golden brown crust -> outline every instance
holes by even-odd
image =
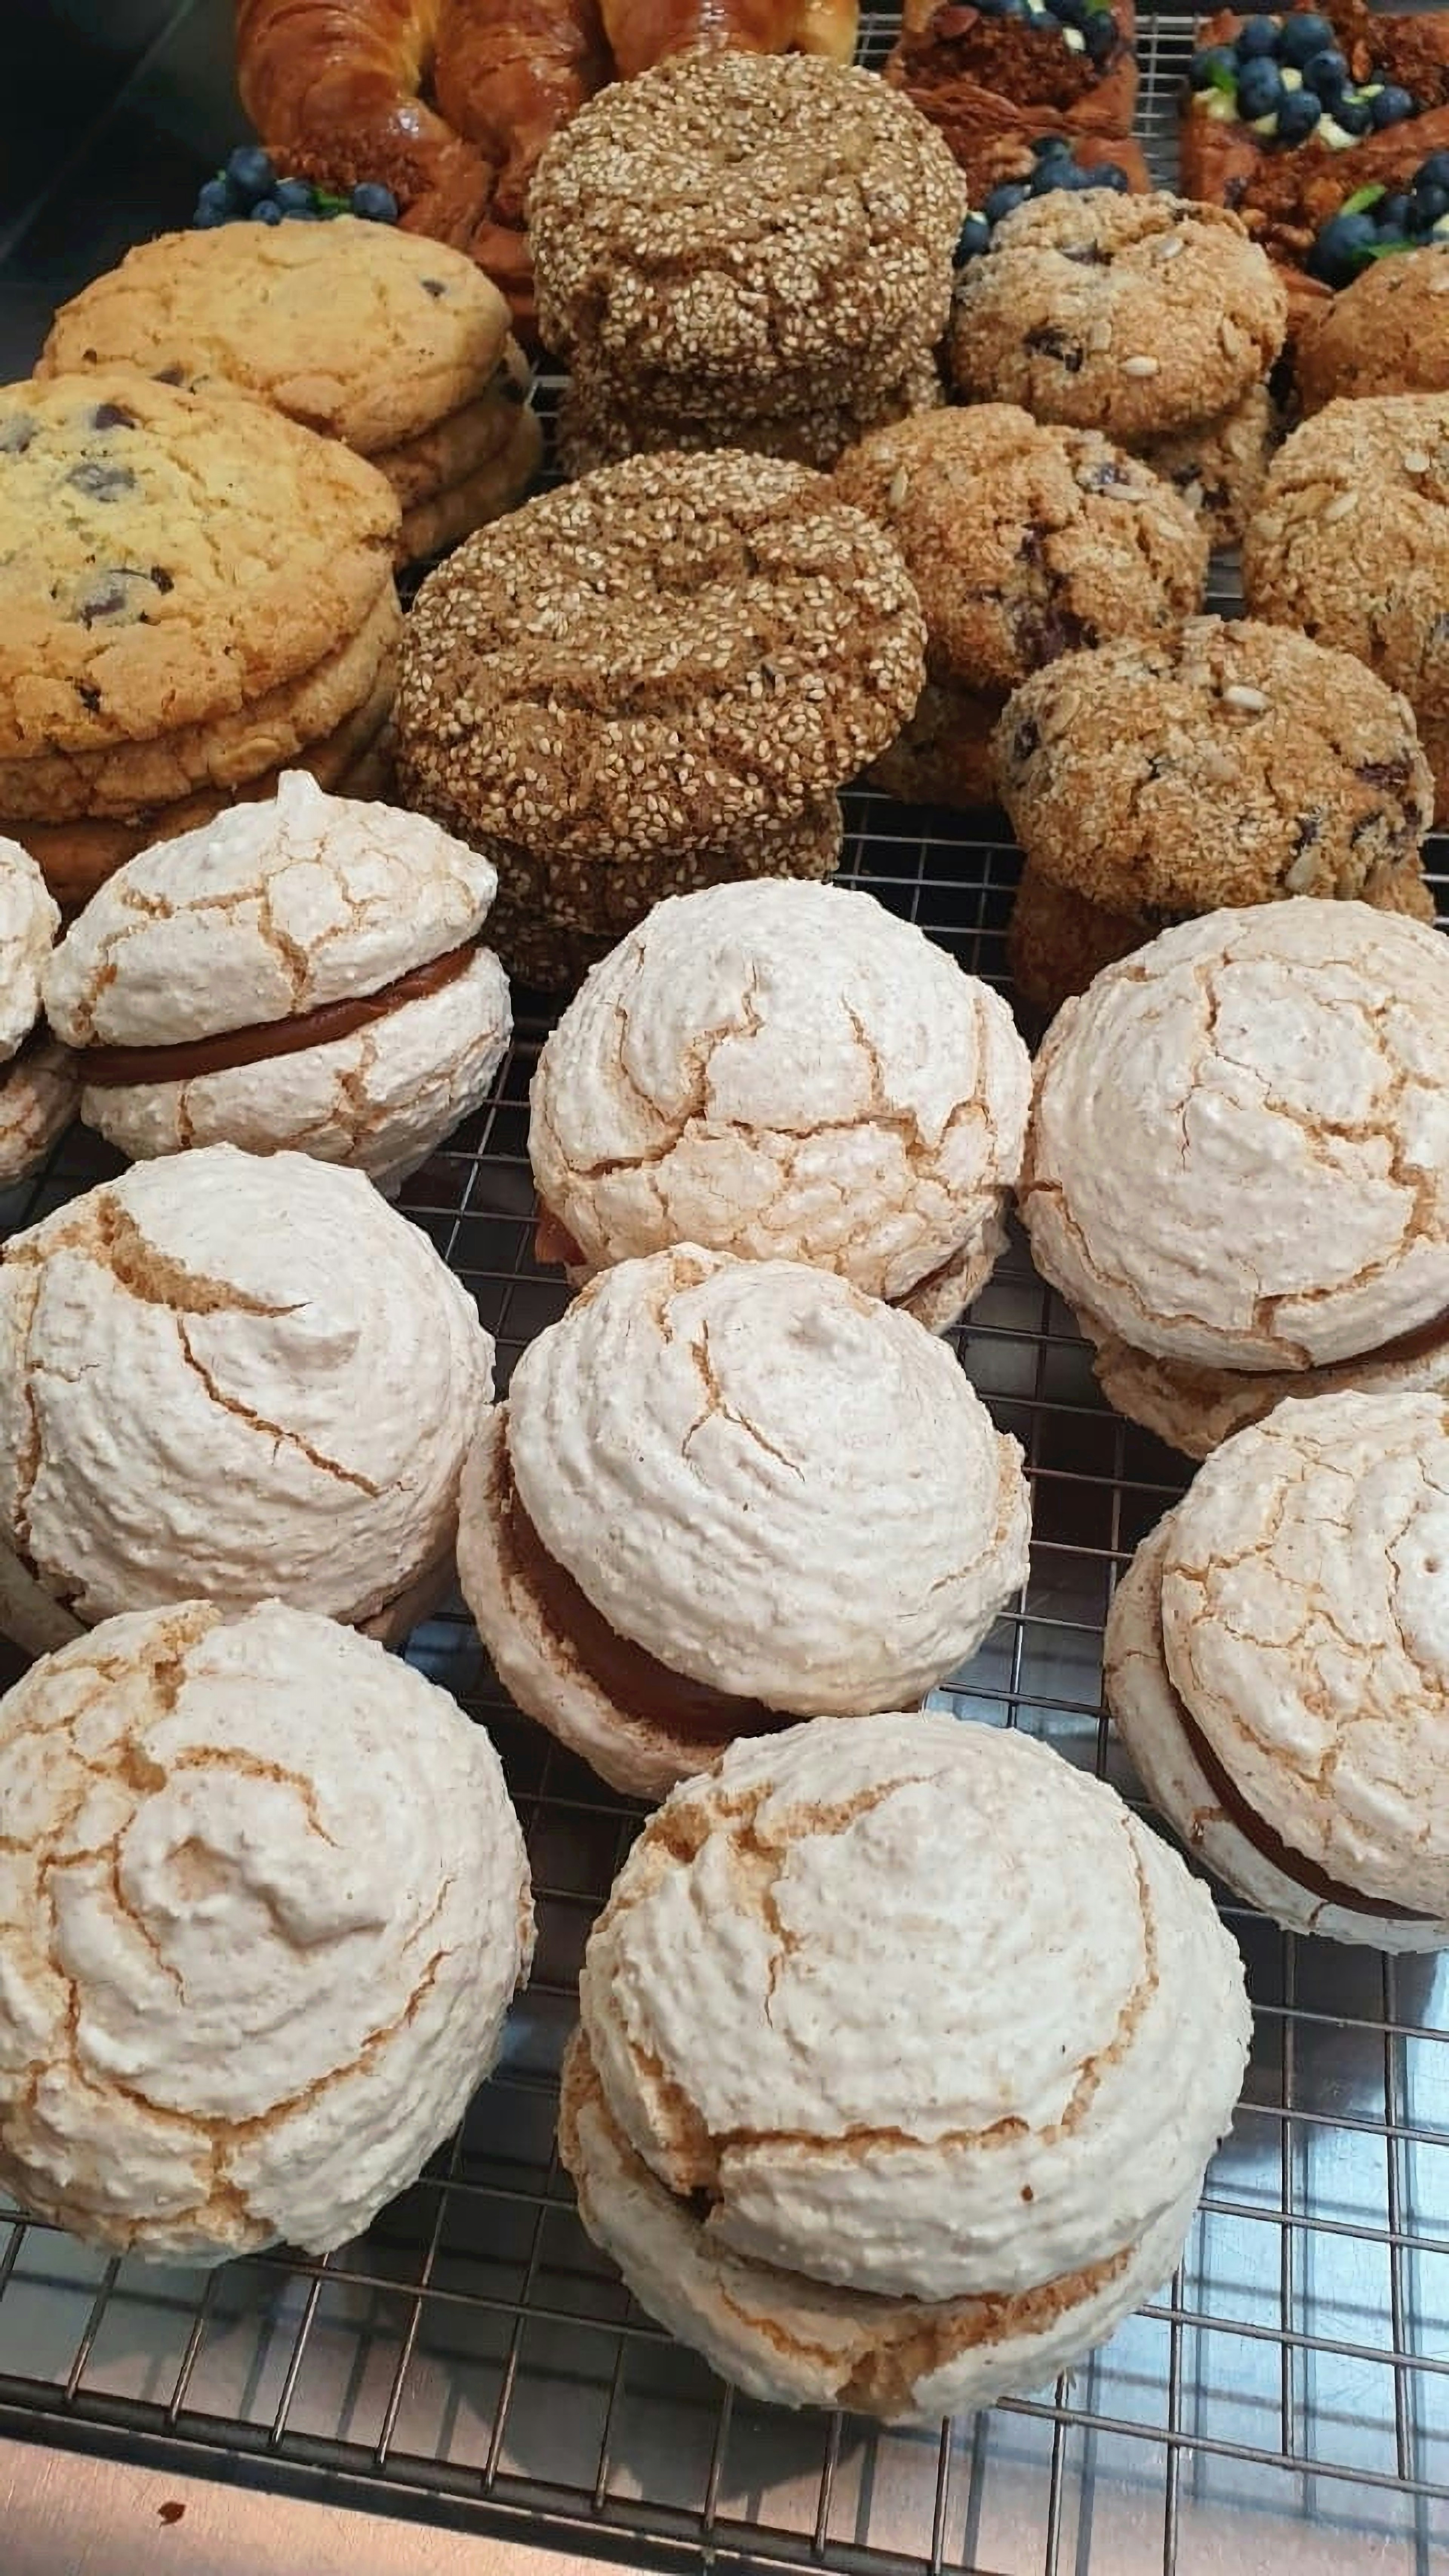
[[[803,411],[779,411],[751,402],[748,393],[710,405],[706,417],[681,416],[673,407],[628,396],[618,399],[577,368],[559,407],[556,451],[564,471],[574,477],[630,455],[676,449],[689,452],[724,445],[828,470],[854,441],[878,425],[942,406],[944,396],[934,352],[924,348],[910,361],[900,379],[879,390],[856,390],[844,400],[820,400]]]
[[[993,736],[1005,699],[1003,691],[981,692],[949,681],[927,681],[915,712],[897,739],[865,773],[871,786],[906,803],[939,805],[954,809],[979,810],[997,803]]]
[[[1303,414],[1313,414],[1330,401],[1417,392],[1449,393],[1449,256],[1436,245],[1375,262],[1347,288],[1317,308],[1300,333],[1295,354],[1295,383]]]

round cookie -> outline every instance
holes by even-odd
[[[1076,424],[1134,443],[1226,412],[1262,380],[1281,349],[1286,329],[1286,294],[1269,262],[1234,213],[1166,195],[1055,191],[1017,207],[998,227],[990,253],[971,262],[958,281],[949,340],[950,372],[967,400],[1015,401],[1040,418]]]
[[[1449,1678],[1449,1601],[1443,1576],[1449,1515],[1449,1413],[1436,1396],[1341,1394],[1281,1405],[1266,1421],[1231,1438],[1202,1468],[1186,1498],[1143,1546],[1115,1600],[1106,1638],[1107,1702],[1156,1802],[1210,1865],[1287,1927],[1395,1951],[1449,1948],[1449,1779],[1442,1757]]]
[[[1142,465],[1093,432],[1042,425],[1013,405],[996,403],[920,415],[874,433],[842,459],[833,476],[839,496],[879,521],[900,548],[926,618],[929,677],[980,691],[1008,689],[1042,663],[1113,634],[1173,628],[1199,604],[1207,566],[1207,547],[1189,509]]]
[[[74,1624],[200,1596],[234,1609],[271,1597],[400,1637],[451,1574],[460,1464],[491,1393],[492,1344],[466,1294],[424,1236],[392,1211],[364,1177],[295,1153],[256,1158],[222,1145],[136,1166],[8,1241],[0,1260],[0,1535],[19,1575]]]
[[[702,413],[686,411],[673,401],[622,399],[577,367],[562,397],[558,414],[557,452],[564,471],[574,477],[633,454],[729,446],[755,453],[777,455],[801,464],[827,469],[862,435],[881,424],[941,406],[944,396],[934,352],[924,348],[895,380],[881,387],[820,400],[801,411],[777,411],[742,394],[737,401],[717,400]]]
[[[183,392],[117,368],[0,389],[0,759],[103,748],[221,719],[314,667],[365,620],[387,578],[400,514],[386,480],[353,452],[257,405]]]
[[[38,1168],[75,1113],[79,1095],[78,1072],[69,1053],[49,1037],[41,1024],[41,981],[60,923],[59,912],[34,861],[19,844],[0,836],[0,1188],[26,1180]]]
[[[0,1795],[7,1818],[0,1984],[0,2187],[28,2213],[118,2255],[209,2266],[282,2240],[319,2255],[359,2234],[450,2134],[496,2058],[510,1998],[529,1970],[534,1923],[523,1840],[490,1739],[442,1690],[394,1656],[327,1620],[270,1602],[236,1616],[196,1601],[119,1618],[35,1666],[0,1702]]]
[[[1194,512],[1213,551],[1236,547],[1257,504],[1279,433],[1278,414],[1266,385],[1257,384],[1236,404],[1223,413],[1166,436],[1140,441],[1137,452],[1183,499]]]
[[[951,296],[953,251],[966,208],[966,184],[936,129],[877,76],[815,58],[710,52],[677,57],[600,92],[546,147],[531,187],[528,214],[542,340],[561,358],[590,357],[617,392],[651,377],[656,391],[749,386],[761,404],[797,410],[900,378],[903,354],[929,349],[945,327]]]
[[[1332,400],[1416,393],[1449,394],[1449,308],[1442,299],[1449,293],[1449,261],[1438,244],[1372,262],[1349,286],[1314,308],[1294,340],[1294,381],[1302,413],[1311,416]]]
[[[926,2423],[1042,2383],[1080,2357],[1173,2269],[1210,2154],[1232,2117],[1251,2027],[1240,1960],[1204,1889],[1113,1792],[1024,1735],[922,1713],[808,1725],[734,1749],[646,1824],[591,1935],[580,1980],[581,2025],[565,2067],[559,2144],[586,2224],[646,2308],[752,2396]]]
[[[540,469],[543,452],[543,427],[533,410],[507,406],[506,434],[494,454],[452,483],[404,509],[399,542],[399,559],[416,563],[483,527],[517,506]]]
[[[1004,1212],[1020,1161],[1030,1094],[1030,1062],[1002,999],[869,895],[786,881],[723,885],[662,904],[595,970],[545,1042],[530,1089],[529,1150],[543,1226],[576,1276],[686,1241],[739,1257],[809,1261],[944,1328],[983,1286],[1005,1241]]]
[[[995,754],[1002,799],[1028,861],[1041,873],[1110,910],[1146,917],[1268,901],[1283,895],[1368,896],[1415,858],[1432,817],[1432,783],[1409,706],[1352,657],[1267,624],[1201,617],[1162,640],[1127,638],[1063,657],[1021,683],[1000,721]]]
[[[1409,1334],[1443,1338],[1449,1317],[1449,945],[1424,925],[1362,905],[1299,900],[1213,914],[1166,931],[1060,1011],[1041,1048],[1020,1200],[1038,1267],[1074,1308],[1093,1341],[1113,1336],[1150,1357],[1251,1376],[1393,1357]]]
[[[982,692],[928,679],[912,716],[895,741],[864,773],[870,785],[906,803],[935,804],[972,810],[996,803],[994,738],[1005,696],[1003,691]]]
[[[785,1260],[738,1260],[689,1245],[605,1270],[527,1350],[468,1458],[461,1507],[458,1561],[466,1599],[510,1695],[619,1789],[656,1797],[737,1736],[775,1730],[789,1713],[849,1714],[920,1698],[976,1650],[1026,1572],[1030,1509],[1016,1441],[997,1433],[946,1342],[833,1275]]]
[[[155,379],[205,393],[232,387],[367,455],[398,446],[478,399],[503,354],[510,321],[504,298],[467,253],[403,229],[343,216],[324,223],[234,224],[160,235],[140,244],[57,312],[36,369],[38,377],[128,365]]]
[[[495,459],[514,431],[514,415],[526,408],[530,369],[516,343],[510,340],[480,396],[371,459],[390,482],[404,512],[436,497]]]
[[[44,987],[49,1023],[75,1049],[83,1118],[133,1159],[226,1142],[263,1154],[291,1147],[360,1168],[391,1194],[485,1098],[511,1032],[507,980],[481,935],[497,881],[491,863],[416,814],[326,795],[306,773],[285,773],[274,798],[242,804],[199,832],[139,855],[97,892],[49,961]]]
[[[1302,629],[1322,642],[1355,654],[1411,701],[1436,784],[1436,816],[1449,815],[1449,622],[1443,611],[1449,588],[1449,393],[1331,402],[1291,434],[1272,465],[1243,543],[1243,587],[1251,615]]]

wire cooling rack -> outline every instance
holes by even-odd
[[[503,2063],[449,2146],[364,2237],[323,2262],[278,2252],[207,2274],[104,2261],[43,2226],[0,2222],[0,2428],[249,2479],[663,2565],[735,2560],[893,2576],[1204,2576],[1227,2567],[1313,2576],[1429,2576],[1449,2563],[1449,1965],[1298,1941],[1224,1897],[1248,1966],[1257,2027],[1244,2098],[1172,2284],[1078,2371],[1026,2399],[922,2435],[737,2400],[640,2314],[581,2232],[553,2145],[556,2073],[584,1942],[638,1817],[499,1698],[461,1609],[420,1630],[410,1651],[494,1731],[528,1833],[541,1928],[536,1975],[511,2019]],[[962,1360],[998,1419],[1022,1440],[1035,1494],[1030,1582],[944,1703],[975,1720],[1025,1727],[1136,1795],[1100,1707],[1100,1633],[1114,1576],[1184,1483],[1182,1462],[1103,1409],[1080,1338],[1016,1241],[959,1339]],[[545,1020],[527,1008],[491,1104],[413,1184],[404,1204],[471,1289],[499,1344],[500,1376],[564,1300],[533,1262],[525,1099]],[[1017,857],[987,819],[928,814],[853,795],[842,872],[998,982]],[[1143,28],[1144,128],[1162,170],[1189,22],[1165,19]],[[115,1166],[78,1131],[12,1221],[42,1213]],[[888,29],[869,21],[867,58],[880,59]],[[1449,847],[1430,856],[1445,887]]]

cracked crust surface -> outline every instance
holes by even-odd
[[[40,1038],[17,1060],[12,1060],[0,1085],[0,1187],[26,1180],[40,1167],[77,1112],[80,1092],[80,1071],[71,1053],[52,1040]]]
[[[0,1958],[0,2183],[31,2212],[109,2250],[208,2265],[282,2239],[319,2254],[361,2231],[450,2131],[495,2058],[508,2001],[530,1966],[533,1915],[522,1839],[489,1738],[444,1692],[377,1646],[325,1620],[270,1601],[236,1618],[193,1602],[116,1619],[37,1666],[0,1703]]]
[[[953,1263],[963,1304],[984,1284],[1003,1240],[1003,1213],[1019,1167],[1030,1095],[1030,1061],[1002,1000],[870,896],[806,883],[764,881],[708,889],[661,904],[591,975],[544,1045],[530,1091],[529,1149],[538,1196],[576,1243],[586,1272],[685,1240],[744,1257],[804,1260],[843,1275],[868,1294],[901,1302],[934,1273]]]
[[[1232,2115],[1249,2033],[1240,1962],[1208,1896],[1114,1794],[1025,1737],[921,1712],[813,1726],[734,1746],[712,1770],[678,1788],[643,1830],[591,1935],[580,1982],[581,2036],[566,2094],[562,2139],[588,2224],[620,2255],[636,2293],[685,2336],[761,2392],[912,2414],[948,2388],[1001,2393],[1086,2350],[1149,2286],[1142,2265],[1171,2264],[1209,2156]],[[631,2165],[642,2207],[620,2241],[619,2183]],[[611,2154],[598,2165],[579,2115],[588,2112]],[[738,2325],[721,2355],[722,2316],[733,2306]],[[1063,1955],[1083,1971],[1064,1983]]]
[[[1055,191],[1020,205],[998,225],[989,253],[971,262],[957,282],[948,347],[953,380],[965,399],[1019,403],[1038,418],[1076,424],[1133,443],[1212,418],[1238,403],[1264,378],[1282,347],[1286,329],[1286,294],[1269,261],[1232,212],[1170,196]]]
[[[1172,629],[1200,603],[1207,566],[1207,545],[1190,509],[1146,468],[1095,432],[1038,424],[1012,403],[984,404],[923,414],[876,432],[840,460],[834,478],[840,497],[877,519],[901,550],[926,620],[928,677],[980,692],[1009,689],[1046,660],[1114,635]]]
[[[517,1491],[543,1544],[612,1627],[673,1670],[785,1712],[845,1713],[918,1699],[975,1650],[1025,1574],[1030,1513],[1017,1442],[997,1432],[947,1346],[914,1320],[828,1274],[785,1261],[737,1261],[688,1245],[607,1270],[522,1355],[510,1386],[507,1440]]]
[[[1295,340],[1294,383],[1304,415],[1314,414],[1332,400],[1402,394],[1449,394],[1449,345],[1444,298],[1449,292],[1449,265],[1437,244],[1376,262],[1310,314]]]
[[[1440,1332],[1430,1329],[1405,1352],[1390,1347],[1385,1353],[1302,1370],[1260,1369],[1248,1371],[1203,1367],[1151,1356],[1129,1345],[1085,1313],[1080,1319],[1094,1346],[1094,1371],[1111,1406],[1190,1458],[1203,1459],[1234,1433],[1265,1418],[1282,1400],[1348,1392],[1449,1394],[1449,1321]]]
[[[1256,1843],[1224,1806],[1187,1732],[1185,1705],[1163,1653],[1162,1575],[1175,1553],[1175,1514],[1169,1514],[1138,1550],[1114,1596],[1104,1644],[1104,1689],[1119,1733],[1155,1807],[1205,1865],[1274,1920],[1295,1931],[1399,1953],[1449,1947],[1449,1920],[1398,1920],[1381,1912],[1360,1911],[1305,1884]],[[1284,1799],[1274,1791],[1272,1827],[1281,1842]],[[1284,1767],[1288,1786],[1302,1788],[1290,1764]],[[1312,1605],[1304,1601],[1304,1625],[1312,1625]]]
[[[1202,616],[1165,639],[1126,637],[1065,655],[1023,681],[1007,704],[995,740],[1000,795],[1031,867],[1108,909],[1147,917],[1256,903],[1283,895],[1369,897],[1413,860],[1433,817],[1433,783],[1409,704],[1355,660],[1274,625]]]
[[[948,148],[926,119],[875,76],[811,57],[708,53],[677,58],[602,91],[547,146],[531,188],[528,213],[542,340],[560,357],[591,356],[619,390],[645,379],[692,388],[753,382],[761,400],[800,411],[831,389],[899,377],[902,352],[929,347],[944,330],[951,299],[953,253],[968,197]]]
[[[1178,925],[1103,974],[1053,1021],[1037,1060],[1035,1099],[1020,1197],[1037,1264],[1095,1332],[1102,1328],[1149,1355],[1211,1368],[1291,1371],[1375,1353],[1449,1310],[1449,950],[1434,929],[1363,905],[1300,898]]]
[[[350,451],[261,406],[186,392],[116,367],[0,389],[0,758],[101,749],[224,717],[314,666],[362,623],[387,575],[398,526],[398,503],[381,474]]]
[[[400,774],[409,792],[467,818],[468,829],[548,852],[552,866],[578,857],[612,864],[719,844],[761,822],[780,822],[830,793],[890,740],[915,703],[923,675],[923,628],[914,592],[895,547],[863,514],[840,505],[826,479],[779,460],[723,453],[635,458],[538,498],[469,541],[425,582],[406,628],[397,708]]]
[[[60,926],[60,913],[33,858],[18,842],[0,837],[0,1063],[13,1057],[31,1033],[41,1010],[41,980]]]
[[[0,1530],[49,1591],[88,1623],[120,1611],[199,1595],[238,1608],[271,1594],[354,1623],[373,1617],[453,1548],[461,1461],[491,1392],[492,1345],[471,1302],[424,1237],[387,1207],[367,1179],[296,1153],[260,1159],[222,1145],[137,1166],[9,1241],[0,1264]]]
[[[196,392],[235,388],[366,455],[398,446],[478,398],[498,362],[508,334],[509,312],[501,293],[467,254],[413,233],[344,215],[327,223],[229,224],[210,230],[167,233],[140,244],[57,312],[36,371],[40,377],[123,365]]]

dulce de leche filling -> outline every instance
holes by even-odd
[[[222,1031],[172,1045],[87,1046],[77,1051],[84,1082],[95,1089],[190,1080],[291,1054],[345,1038],[412,1002],[444,989],[468,969],[480,945],[476,938],[408,971],[370,994],[336,1000],[279,1020]]]
[[[794,1723],[790,1716],[676,1673],[612,1628],[567,1571],[544,1546],[519,1497],[505,1447],[494,1492],[499,1552],[508,1586],[525,1588],[558,1650],[626,1716],[669,1737],[716,1748],[741,1737],[776,1731]]]

